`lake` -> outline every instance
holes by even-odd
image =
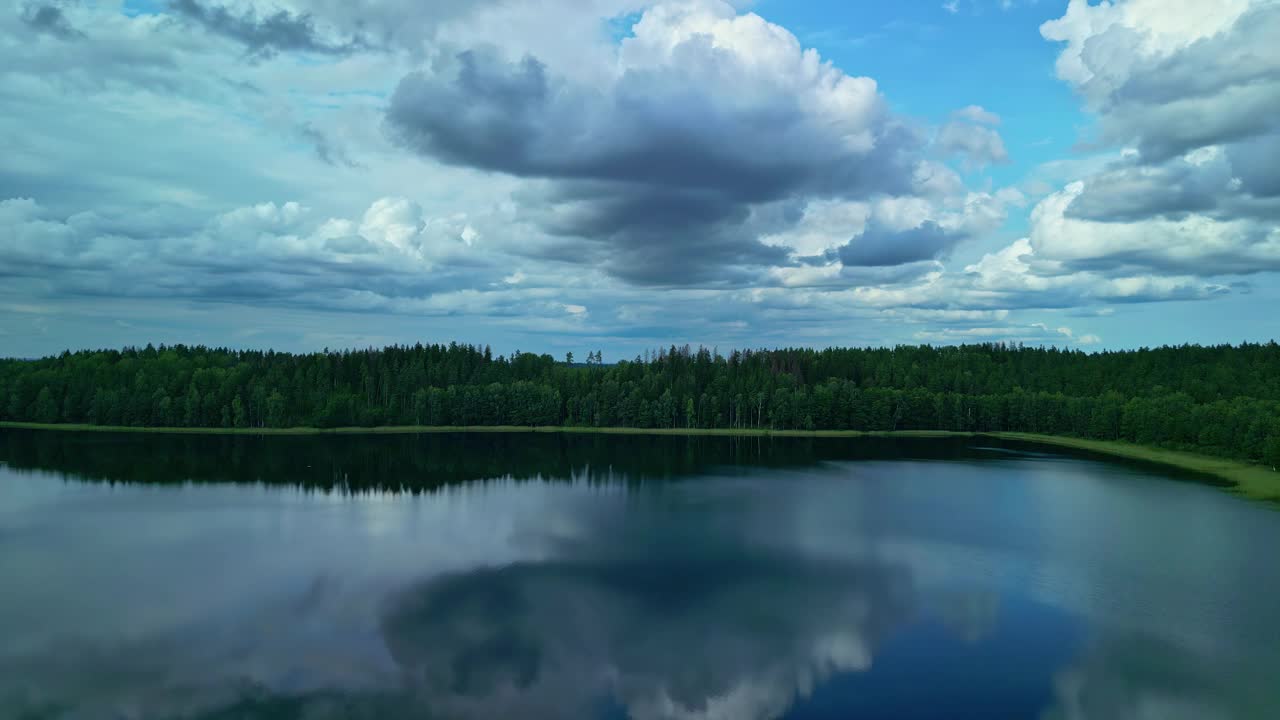
[[[0,718],[680,718],[1195,719],[1280,717],[1280,513],[1166,471],[987,439],[755,438],[526,434],[276,437],[65,433],[0,430]]]

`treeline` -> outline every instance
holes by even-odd
[[[549,425],[678,428],[1018,431],[1069,435],[1190,449],[1280,465],[1280,347],[1273,343],[1236,346],[1189,346],[1097,353],[991,344],[954,347],[909,346],[873,349],[793,349],[729,353],[675,347],[607,366],[596,352],[585,365],[529,353],[494,357],[488,348],[454,344],[300,354],[179,346],[67,353],[42,360],[0,360],[0,418],[7,420],[137,426],[242,427],[425,425]]]

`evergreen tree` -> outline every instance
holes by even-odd
[[[494,357],[490,348],[450,343],[299,355],[190,346],[75,352],[37,360],[0,360],[0,412],[6,420],[151,425],[260,427],[407,424],[449,425],[494,424],[657,427],[891,430],[928,429],[1043,432],[1188,449],[1262,462],[1274,462],[1280,428],[1280,348],[1275,343],[1208,347],[1188,346],[1094,353],[990,344],[955,347],[900,346],[895,348],[745,350],[724,356],[710,349],[671,346],[605,367],[600,350],[589,351],[585,368],[531,352]]]

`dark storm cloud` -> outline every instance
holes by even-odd
[[[744,109],[726,107],[727,101],[674,71],[628,71],[607,96],[552,77],[546,66],[532,56],[511,64],[491,50],[467,50],[437,70],[414,72],[402,79],[391,101],[387,116],[395,137],[408,148],[450,163],[526,177],[611,181],[721,192],[742,202],[774,201],[800,190],[851,193],[908,192],[915,159],[907,155],[919,138],[882,117],[878,146],[865,154],[840,150],[840,141],[807,118],[794,97],[782,95],[769,105]]]
[[[901,231],[889,230],[874,224],[869,226],[863,234],[839,249],[838,256],[845,266],[892,266],[935,259],[947,253],[959,242],[967,237],[967,233],[946,229],[929,219],[915,228]]]
[[[328,55],[346,55],[370,49],[370,45],[359,35],[341,42],[333,42],[322,38],[310,14],[296,14],[283,9],[261,17],[252,11],[237,14],[225,7],[200,0],[171,0],[170,8],[185,19],[204,28],[208,31],[243,44],[251,57],[270,58],[280,52],[296,51]]]
[[[599,252],[607,248],[606,270],[617,277],[639,284],[679,284],[750,277],[756,268],[785,262],[786,251],[759,242],[758,205],[816,197],[910,193],[921,140],[915,132],[890,118],[872,91],[863,147],[854,148],[826,118],[814,117],[795,90],[736,88],[729,82],[709,87],[696,68],[699,63],[726,62],[696,38],[689,42],[688,68],[661,66],[628,69],[607,89],[585,87],[555,76],[535,57],[508,63],[492,50],[465,50],[431,70],[412,73],[401,80],[388,108],[387,123],[394,138],[408,149],[447,163],[549,181],[549,190],[531,205],[536,224],[551,235],[584,239],[581,262],[599,262]]]
[[[550,200],[563,211],[536,217],[543,230],[554,236],[589,239],[586,249],[581,242],[564,242],[555,251],[560,261],[598,263],[615,276],[632,283],[648,285],[696,285],[746,281],[748,273],[743,268],[784,264],[787,260],[786,249],[765,245],[756,239],[749,208],[732,197],[711,189],[668,189],[656,186],[609,182],[568,182],[559,184]],[[583,256],[584,249],[595,255],[594,259]]]
[[[467,51],[458,54],[456,74],[452,81],[427,72],[414,72],[401,80],[390,102],[388,120],[399,141],[414,150],[434,156],[446,162],[521,175],[563,175],[564,170],[552,167],[552,160],[531,158],[549,102],[549,83],[545,66],[534,58],[528,57],[516,65],[501,67],[493,55]]]
[[[47,34],[65,40],[71,40],[85,37],[84,33],[73,27],[57,3],[40,4],[36,3],[29,3],[24,7],[21,17],[24,24],[35,32]]]

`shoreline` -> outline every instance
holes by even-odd
[[[865,437],[910,438],[984,437],[1071,449],[1111,457],[1174,468],[1218,480],[1222,489],[1249,499],[1280,505],[1280,474],[1264,467],[1224,458],[1115,441],[1092,440],[1072,437],[1015,432],[914,431],[787,430],[712,428],[661,428],[526,426],[400,426],[327,428],[305,427],[281,428],[239,428],[102,426],[82,424],[52,424],[0,421],[0,429],[164,434],[290,436],[337,435],[384,435],[440,433],[547,433],[751,437],[808,437],[849,438]]]

